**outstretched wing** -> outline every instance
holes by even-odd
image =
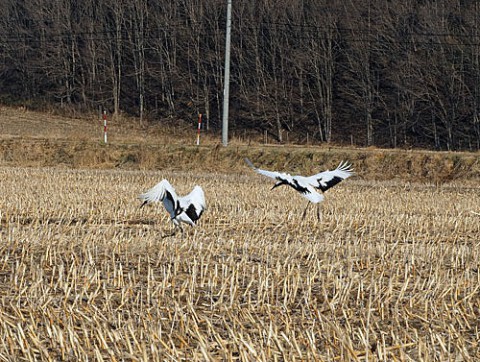
[[[144,205],[149,203],[162,201],[167,211],[168,211],[172,218],[176,216],[178,212],[180,206],[178,201],[178,197],[172,185],[165,179],[159,183],[149,190],[138,197],[144,203],[139,207],[143,207]]]
[[[200,186],[195,186],[191,192],[187,195],[181,198],[180,199],[180,205],[185,214],[189,217],[191,221],[195,222],[199,219],[206,207],[205,196],[203,190]]]
[[[274,171],[263,170],[258,168],[253,165],[251,161],[247,158],[245,158],[245,162],[256,172],[260,174],[268,177],[273,179],[277,181],[287,181],[290,175],[287,174]]]
[[[306,178],[309,184],[323,192],[334,186],[340,182],[353,175],[353,170],[351,165],[346,162],[341,162],[337,168],[333,171],[328,170]]]

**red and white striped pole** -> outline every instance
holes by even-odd
[[[103,115],[104,131],[104,142],[106,145],[107,141],[107,119],[106,112],[104,109]]]
[[[198,116],[198,120],[197,137],[197,142],[196,140],[197,147],[200,143],[200,134],[202,119],[202,115],[200,112]]]

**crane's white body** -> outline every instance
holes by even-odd
[[[205,198],[203,190],[200,186],[195,186],[191,192],[187,195],[180,198],[171,184],[165,179],[138,197],[143,202],[141,206],[154,202],[162,202],[170,217],[174,225],[182,230],[181,223],[185,223],[189,225],[194,226],[201,216],[206,207]]]

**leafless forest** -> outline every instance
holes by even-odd
[[[232,128],[262,133],[268,132],[280,142],[296,139],[301,142],[308,136],[319,142],[352,143],[363,146],[402,147],[425,147],[435,149],[480,149],[480,5],[478,1],[290,0],[235,0],[233,4],[232,29],[231,95],[230,110]],[[194,121],[198,112],[206,114],[206,126],[213,132],[219,129],[222,108],[225,44],[226,0],[149,1],[145,0],[2,0],[0,4],[0,102],[31,107],[95,113],[100,108],[137,117],[142,122],[156,122],[168,119]]]

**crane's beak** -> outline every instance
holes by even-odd
[[[283,184],[284,183],[278,182],[270,189],[272,190],[277,187]]]

